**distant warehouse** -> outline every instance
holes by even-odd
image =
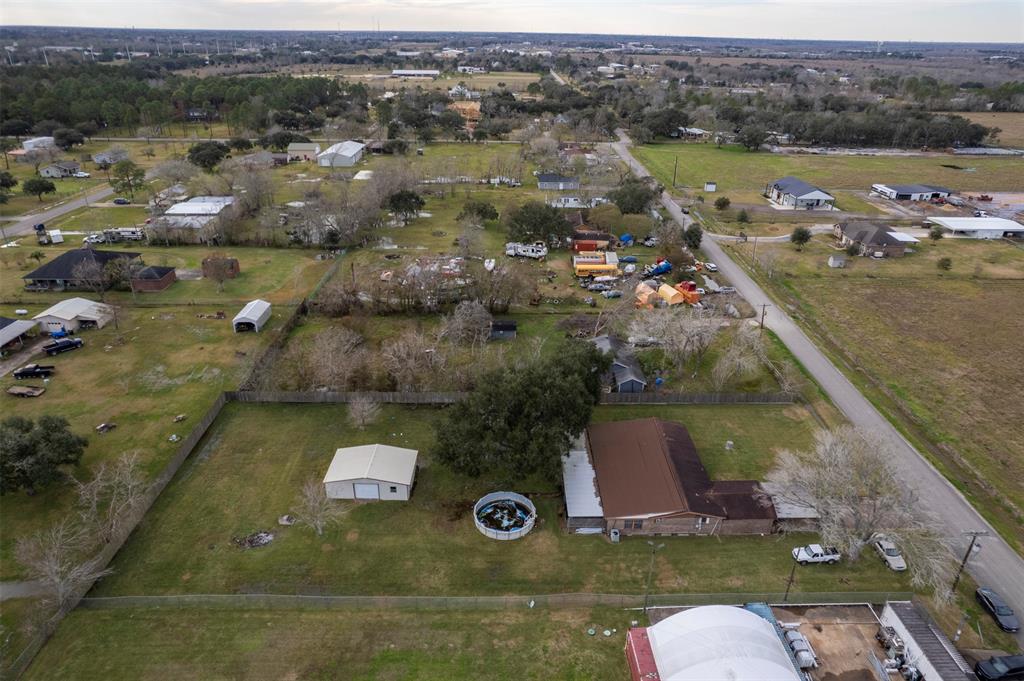
[[[435,78],[440,75],[440,71],[433,69],[396,69],[392,71],[392,77],[407,77],[430,78]]]
[[[926,222],[939,227],[953,236],[960,236],[978,239],[1024,238],[1024,225],[1009,219],[997,217],[955,217],[951,218],[941,217],[927,218]]]

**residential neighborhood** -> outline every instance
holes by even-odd
[[[1020,320],[1024,314],[1024,95],[1013,9],[893,5],[884,21],[858,7],[566,5],[502,8],[398,2],[377,8],[260,2],[239,9],[184,0],[169,13],[115,1],[75,8],[44,0],[5,7],[0,92],[0,668],[0,679],[584,679],[596,681],[1009,681],[1024,673],[1024,434]]]

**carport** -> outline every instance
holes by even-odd
[[[233,319],[233,327],[235,332],[259,332],[270,318],[271,312],[271,306],[269,302],[259,299],[248,303]]]

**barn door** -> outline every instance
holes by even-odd
[[[370,499],[375,500],[380,499],[380,493],[378,484],[372,483],[357,483],[354,485],[355,499]]]

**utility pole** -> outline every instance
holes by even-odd
[[[752,266],[756,266],[756,249],[759,237],[755,236],[751,258],[751,262]]]
[[[647,541],[647,543],[651,548],[649,569],[646,582],[645,589],[643,611],[646,616],[648,609],[650,587],[653,574],[653,570],[656,552],[665,547],[665,543],[655,545],[653,541]]]
[[[760,324],[759,333],[759,337],[763,335],[765,315],[768,304],[762,304],[762,310]]]
[[[980,536],[988,536],[988,531],[981,530],[983,531],[971,531],[963,532],[962,534],[971,536],[971,541],[965,553],[962,561],[959,567],[952,585],[952,591],[955,593],[963,571],[977,542],[977,538]]]
[[[795,581],[795,574],[797,563],[794,561],[790,574],[787,580],[786,589],[783,600],[784,603],[788,601],[788,596],[790,592],[791,588]]]
[[[672,186],[674,190],[676,187],[676,182],[678,163],[678,154],[674,160],[674,167],[673,171]]]

